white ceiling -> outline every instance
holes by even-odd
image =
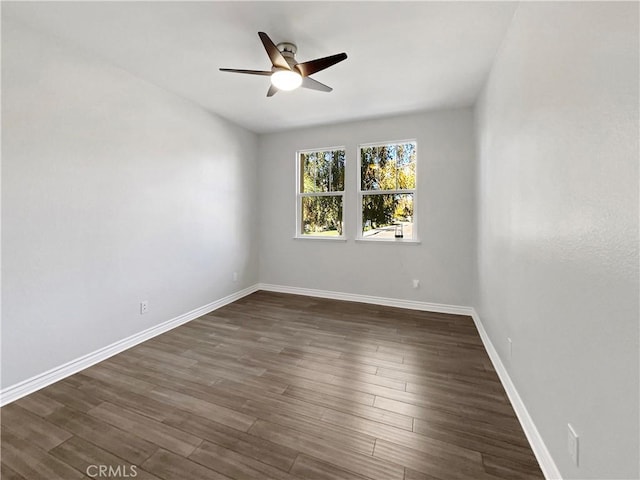
[[[3,2],[2,14],[67,40],[146,80],[188,99],[255,132],[267,132],[320,124],[384,116],[406,112],[472,105],[477,97],[517,5],[507,2]],[[257,34],[258,30],[267,32],[275,43],[289,41],[298,44],[297,60],[301,62],[345,51],[350,58],[328,69],[314,74],[314,78],[333,87],[331,94],[302,89],[266,98],[269,78],[219,72],[218,68],[270,69],[270,63]]]

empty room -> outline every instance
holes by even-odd
[[[640,479],[640,469],[639,2],[428,2],[5,1],[1,2],[1,294],[0,460],[2,480],[102,479],[183,480],[427,480]]]

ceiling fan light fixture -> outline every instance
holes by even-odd
[[[280,90],[286,91],[290,91],[295,89],[299,87],[302,83],[302,76],[298,73],[294,71],[290,70],[285,70],[283,69],[274,71],[271,76],[271,82],[273,86]]]
[[[271,97],[281,90],[286,91],[294,90],[299,87],[325,92],[331,92],[332,88],[310,77],[314,73],[321,71],[346,59],[347,53],[342,53],[305,62],[299,63],[294,59],[297,48],[294,44],[287,42],[282,42],[276,45],[265,32],[257,32],[260,38],[272,65],[271,71],[221,68],[220,71],[270,77],[271,85],[267,92],[267,97]]]

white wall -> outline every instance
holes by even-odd
[[[256,283],[257,279],[256,180],[256,136],[150,84],[55,39],[25,28],[3,16],[2,30],[2,244],[3,248],[2,323],[2,387],[8,386]],[[150,313],[140,316],[139,301],[149,300]],[[232,282],[232,271],[239,271],[239,282]]]
[[[478,184],[478,289],[474,305],[564,478],[638,478],[639,439],[638,172],[638,3],[536,3],[520,3],[477,109],[479,165]],[[580,466],[573,466],[567,452],[567,423],[571,423],[580,437]],[[507,335],[513,339],[512,359],[507,354]]]
[[[466,306],[470,304],[472,286],[474,215],[474,160],[473,117],[470,108],[348,123],[259,136],[260,164],[260,279],[266,283],[409,300]],[[399,140],[417,138],[418,148],[418,195],[416,209],[421,245],[356,242],[357,182],[357,148],[360,143]],[[346,171],[345,226],[346,242],[295,239],[295,156],[297,150],[345,145],[347,161]],[[419,279],[422,285],[416,290],[412,288],[412,279]]]

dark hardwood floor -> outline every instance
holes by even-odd
[[[2,479],[33,479],[122,478],[180,480],[212,479],[413,480],[436,479],[541,479],[542,474],[470,318],[291,295],[258,292],[153,339],[2,408]]]

